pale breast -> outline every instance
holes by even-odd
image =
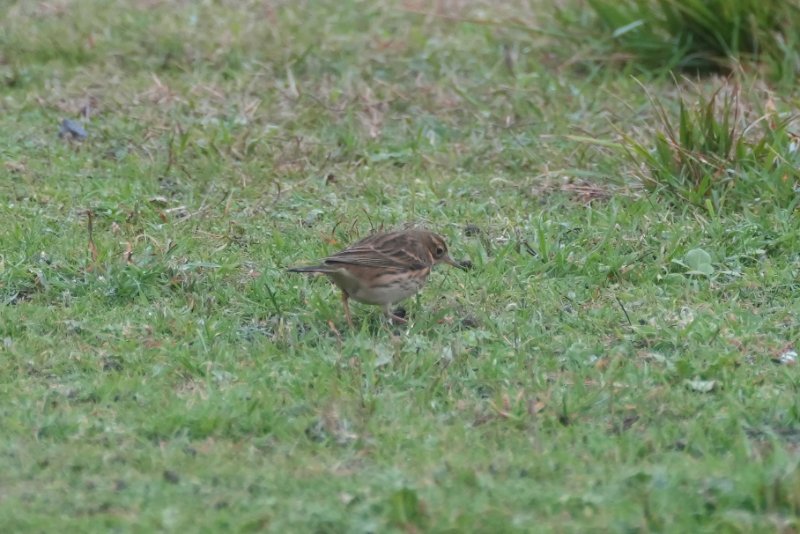
[[[374,279],[368,284],[361,284],[355,292],[349,293],[352,298],[362,303],[378,305],[393,304],[401,301],[417,293],[424,285],[430,270],[426,268],[424,271],[406,275],[399,276],[393,273],[380,276]]]

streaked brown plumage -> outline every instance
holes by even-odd
[[[428,230],[415,228],[399,231],[374,234],[323,260],[321,264],[315,266],[291,268],[289,272],[324,273],[342,292],[342,298],[346,319],[353,326],[348,302],[350,298],[363,303],[381,306],[387,317],[399,322],[406,322],[403,318],[394,315],[391,310],[393,304],[417,293],[424,285],[433,266],[439,263],[446,263],[460,268],[464,268],[449,256],[447,245],[442,237]]]

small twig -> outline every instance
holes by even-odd
[[[510,45],[504,43],[502,48],[503,52],[504,63],[506,68],[508,72],[512,77],[516,77],[515,60],[513,51]]]
[[[341,335],[339,331],[335,326],[332,320],[328,320],[327,322],[329,327],[331,330],[335,335],[340,342],[341,342]]]
[[[331,240],[335,242],[336,240],[336,236],[335,234],[336,230],[341,223],[341,220],[337,220],[334,225],[334,226],[331,230]]]
[[[352,235],[358,223],[358,219],[354,219],[349,231],[348,238]],[[356,234],[359,235],[361,234]]]
[[[88,209],[86,212],[88,219],[88,248],[90,255],[92,266],[96,264],[98,255],[96,246],[93,240],[93,219],[94,215],[92,210]]]
[[[174,163],[174,135],[171,135],[168,144],[167,148],[168,154],[168,158],[166,166],[162,174],[163,177],[167,177],[171,170]]]
[[[503,409],[497,406],[495,402],[489,401],[489,405],[495,413],[499,416],[504,419],[516,419],[510,411]]]
[[[535,249],[533,249],[530,245],[527,240],[523,240],[523,242],[522,243],[527,253],[534,257],[538,257],[538,254]]]
[[[617,302],[622,310],[627,321],[630,327],[634,327],[625,308],[623,304],[619,298],[615,295],[614,297]]]
[[[127,264],[133,264],[132,257],[133,250],[132,245],[129,241],[125,243],[125,250],[123,254],[123,261]]]
[[[225,207],[223,212],[226,217],[227,217],[230,211],[230,206],[232,201],[233,195],[233,190],[231,190],[227,192],[225,200]]]

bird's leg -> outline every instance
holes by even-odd
[[[402,324],[406,324],[408,321],[404,318],[397,315],[392,312],[391,307],[391,303],[388,303],[383,306],[384,315],[391,321]]]
[[[342,301],[345,313],[345,316],[350,328],[354,328],[354,324],[353,324],[349,307],[349,301],[348,303],[349,295],[344,291],[342,291]]]

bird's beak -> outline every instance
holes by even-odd
[[[441,261],[462,270],[466,270],[466,267],[453,259],[449,255],[445,255],[440,261]]]

